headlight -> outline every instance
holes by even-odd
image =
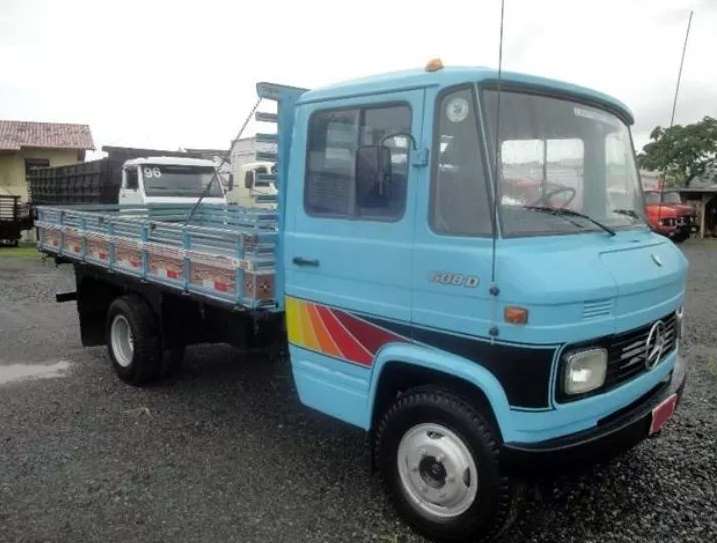
[[[605,381],[607,365],[607,351],[603,348],[592,348],[579,351],[574,351],[565,355],[565,365],[563,381],[563,390],[565,394],[572,395],[586,393],[601,387]]]

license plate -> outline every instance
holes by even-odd
[[[659,431],[674,413],[677,400],[677,395],[673,394],[652,410],[652,419],[649,434],[651,435]]]

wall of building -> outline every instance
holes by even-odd
[[[21,196],[23,202],[28,200],[28,187],[25,175],[25,159],[48,159],[51,167],[71,164],[81,161],[85,151],[71,149],[21,148],[20,151],[7,153],[7,152],[0,153],[0,194],[12,194]]]

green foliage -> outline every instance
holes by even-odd
[[[717,181],[717,119],[707,116],[702,121],[684,126],[678,125],[665,129],[659,126],[654,129],[650,135],[651,142],[647,144],[637,158],[639,166],[644,169],[661,172],[668,184],[684,185],[689,186],[690,182],[696,178],[701,178],[708,181]]]
[[[7,257],[21,257],[25,258],[32,257],[40,257],[41,255],[37,250],[34,244],[22,244],[18,247],[0,246],[0,258]]]

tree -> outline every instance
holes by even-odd
[[[642,152],[637,157],[639,166],[645,169],[659,172],[664,176],[666,183],[689,186],[690,182],[697,178],[713,181],[717,181],[717,119],[707,116],[702,121],[684,126],[676,125],[666,129],[658,126],[650,133],[651,142],[645,145]]]

